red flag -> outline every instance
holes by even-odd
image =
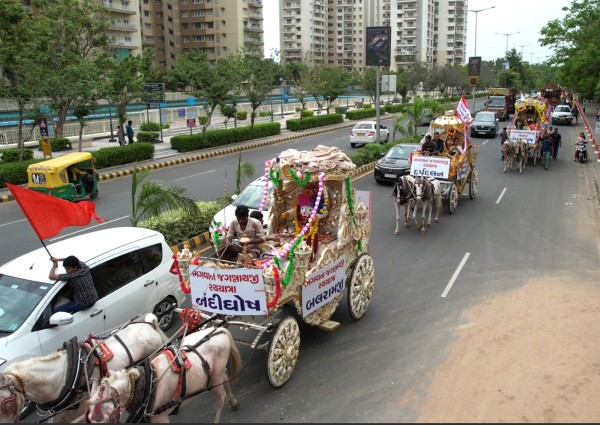
[[[457,106],[456,115],[458,117],[464,122],[467,128],[471,126],[472,119],[468,105],[464,97],[464,95],[461,95],[461,99]]]
[[[64,228],[70,226],[87,226],[93,217],[99,223],[106,221],[95,214],[95,203],[88,201],[83,201],[74,203],[29,189],[7,183],[6,185],[21,208],[36,233],[40,239],[45,239],[57,235]]]

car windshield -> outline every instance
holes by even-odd
[[[570,110],[568,106],[557,106],[555,110],[557,112],[570,112]]]
[[[475,117],[475,121],[480,122],[494,122],[495,120],[494,115],[492,114],[479,114]]]
[[[372,129],[373,127],[374,126],[370,123],[359,123],[355,125],[354,129]]]
[[[504,107],[505,105],[505,98],[503,97],[492,97],[494,96],[490,97],[488,104],[488,106],[493,107]]]
[[[400,146],[394,146],[386,153],[385,158],[399,160],[397,159],[407,160],[410,154],[416,150],[416,146],[414,147]]]
[[[41,300],[45,297],[52,286],[48,284],[26,280],[6,275],[0,274],[0,333],[13,333],[21,326]]]
[[[263,198],[264,186],[261,184],[251,184],[244,189],[236,198],[233,204],[235,206],[244,205],[251,209],[259,209]],[[268,193],[270,194],[272,191],[272,187],[273,186],[269,185]]]

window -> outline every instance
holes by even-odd
[[[144,10],[144,17],[150,17],[150,11]]]
[[[145,274],[143,270],[142,262],[138,251],[133,251],[117,257],[95,267],[91,271],[94,282],[100,298],[102,298]]]

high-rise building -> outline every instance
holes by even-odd
[[[110,27],[109,32],[117,58],[121,59],[130,56],[140,54],[141,50],[141,37],[139,13],[139,0],[102,0],[102,5],[109,10],[110,14],[114,21],[114,25]]]
[[[280,46],[282,62],[305,61],[310,57],[314,62],[358,70],[364,69],[365,63],[365,38],[366,26],[390,26],[392,35],[391,46],[391,71],[403,68],[410,67],[412,63],[421,62],[429,65],[464,64],[465,58],[467,7],[467,0],[280,0]],[[323,28],[327,28],[327,41],[324,61],[320,47]],[[327,5],[327,15],[323,21],[322,10]]]

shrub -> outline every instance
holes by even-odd
[[[314,111],[306,109],[301,112],[301,117],[305,118],[308,117],[313,117],[314,115]]]
[[[138,226],[161,232],[170,246],[177,245],[207,231],[213,217],[222,207],[217,201],[211,201],[207,202],[196,202],[201,211],[200,217],[194,220],[182,210],[176,210],[164,212],[152,218],[142,221]]]
[[[29,164],[40,162],[45,160],[42,159],[32,159],[22,162],[13,162],[0,164],[0,187],[6,187],[6,183],[18,185],[26,184],[28,181],[27,168]]]
[[[154,157],[154,147],[153,143],[139,142],[132,144],[128,144],[123,146],[104,148],[97,151],[91,152],[95,160],[97,169],[112,167],[119,165],[130,164],[151,159]]]
[[[335,108],[335,112],[339,114],[345,114],[347,112],[348,108],[349,107],[340,106],[336,106]]]
[[[7,149],[0,150],[0,164],[5,163],[11,163],[20,161],[20,154],[21,150],[16,148],[11,148]],[[33,159],[33,150],[26,148],[23,151],[23,160],[26,161]]]
[[[51,151],[56,152],[61,151],[68,150],[72,149],[71,143],[68,138],[64,137],[51,137],[49,139],[51,147]],[[41,143],[41,139],[38,142],[38,150],[40,151],[42,150]]]
[[[376,111],[373,107],[369,109],[362,109],[350,110],[346,112],[346,117],[350,120],[357,120],[370,117],[375,117],[376,115]]]
[[[334,124],[343,123],[344,121],[344,116],[340,114],[327,114],[325,115],[321,115],[314,117],[310,117],[302,119],[296,118],[286,120],[286,128],[291,131],[298,131],[306,129],[311,128]]]
[[[391,105],[386,105],[384,109],[386,113],[394,113],[403,112],[405,105],[399,104],[389,104]]]
[[[203,116],[198,116],[198,123],[203,126],[207,124],[208,122],[208,116],[202,115]]]
[[[272,111],[268,110],[264,110],[259,112],[258,116],[263,117],[271,116],[272,115]]]
[[[160,132],[161,126],[160,128],[160,123],[154,122],[145,122],[140,124],[139,130],[140,132],[144,131],[153,132]],[[163,129],[167,129],[170,128],[170,124],[166,123],[163,123],[162,126]]]
[[[236,114],[237,121],[238,120],[243,120],[247,119],[247,115],[248,115],[247,111],[238,111]]]
[[[362,106],[363,109],[368,109],[372,108],[372,103],[368,102],[364,102]]]
[[[140,143],[157,143],[161,142],[160,137],[160,133],[156,131],[141,131],[137,133],[137,142]]]

